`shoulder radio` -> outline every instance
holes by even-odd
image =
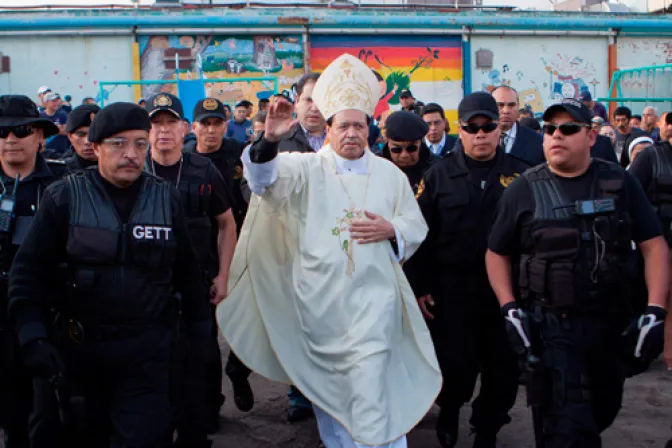
[[[9,194],[5,188],[3,192],[0,196],[0,233],[10,233],[15,216],[14,212],[16,203],[16,195],[19,185],[20,176],[17,175],[12,192]]]

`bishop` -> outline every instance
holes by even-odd
[[[291,103],[281,99],[270,107],[263,135],[243,154],[244,172],[253,194],[231,268],[229,297],[218,306],[217,320],[231,348],[248,367],[272,380],[294,384],[314,405],[320,435],[327,448],[407,447],[405,435],[427,414],[441,388],[441,375],[429,332],[400,264],[414,253],[426,236],[427,227],[405,175],[390,161],[374,156],[367,144],[369,123],[379,96],[379,84],[370,69],[356,58],[345,54],[333,61],[316,82],[312,97],[327,121],[327,144],[317,153],[277,153],[278,141],[294,127]]]

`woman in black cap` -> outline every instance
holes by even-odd
[[[429,149],[424,142],[424,138],[429,130],[427,125],[421,117],[415,113],[404,111],[398,111],[391,114],[386,121],[386,130],[387,142],[383,148],[382,157],[392,161],[395,165],[407,175],[414,193],[417,193],[418,186],[424,174],[436,159],[432,155]]]

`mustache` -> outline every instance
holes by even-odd
[[[127,167],[131,167],[137,169],[141,168],[140,167],[139,164],[136,163],[131,161],[127,161],[118,165],[118,169],[126,168]]]

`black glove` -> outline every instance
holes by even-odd
[[[44,339],[39,339],[30,342],[22,348],[24,367],[34,376],[48,378],[53,378],[65,375],[65,365],[57,350],[51,343]]]
[[[501,310],[505,320],[505,326],[508,338],[515,353],[519,356],[526,356],[530,348],[530,339],[528,334],[526,334],[523,322],[525,316],[522,310],[520,310],[516,302],[509,302],[502,307]]]
[[[639,334],[635,348],[634,356],[645,363],[650,363],[662,353],[664,344],[664,323],[667,313],[663,307],[648,305],[644,314],[638,320],[636,324],[636,328],[639,332]]]

